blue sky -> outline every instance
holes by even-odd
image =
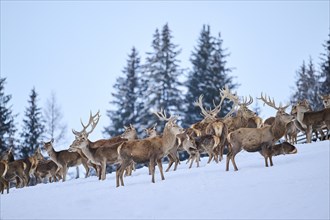
[[[20,126],[31,90],[34,86],[39,95],[39,105],[43,108],[52,91],[55,92],[68,126],[68,143],[73,140],[72,128],[77,130],[81,129],[80,118],[87,122],[90,109],[94,112],[100,109],[102,117],[90,140],[103,138],[101,131],[110,122],[105,110],[112,108],[109,103],[116,78],[121,74],[132,47],[136,47],[144,64],[146,53],[151,51],[152,37],[156,28],[160,29],[168,22],[173,36],[172,42],[178,45],[182,50],[180,57],[182,68],[191,68],[189,60],[193,48],[196,46],[203,24],[210,25],[212,35],[216,36],[220,31],[223,41],[223,45],[231,55],[227,59],[229,67],[234,67],[232,74],[240,85],[237,91],[240,96],[259,96],[262,91],[279,102],[287,102],[294,86],[296,71],[303,62],[311,56],[318,67],[320,54],[325,52],[322,45],[329,38],[329,1],[5,1],[1,0],[1,77],[7,77],[6,93],[13,96],[12,101],[14,113],[20,113],[17,122]],[[273,116],[276,111],[267,106],[262,108],[262,117]]]

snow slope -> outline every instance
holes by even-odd
[[[236,162],[239,169],[236,173],[231,165],[229,172],[225,172],[225,162],[206,164],[207,158],[202,158],[201,167],[188,169],[184,161],[179,166],[177,171],[165,173],[165,180],[161,181],[157,168],[155,184],[151,183],[151,179],[146,168],[137,170],[133,175],[124,179],[126,186],[118,188],[115,187],[115,173],[107,174],[106,181],[99,181],[95,176],[77,179],[70,179],[66,182],[61,182],[45,184],[19,189],[12,188],[9,194],[1,194],[1,210],[0,219],[329,219],[329,141],[295,145],[299,152],[294,155],[282,155],[273,158],[274,166],[268,168],[264,167],[264,158],[258,153],[249,153],[243,151],[237,155]]]

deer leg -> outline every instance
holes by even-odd
[[[163,180],[165,179],[164,175],[163,170],[161,159],[158,159],[157,162],[158,167],[160,171],[162,181]]]
[[[197,151],[196,155],[196,159],[197,167],[199,167],[200,155],[198,151]]]
[[[122,168],[120,171],[120,181],[122,186],[124,186],[124,182],[123,178],[124,176],[124,172],[125,168]],[[128,165],[125,165],[126,168]]]
[[[152,159],[150,161],[150,166],[152,177],[152,183],[155,183],[155,177],[154,179],[155,173],[155,161],[156,160]]]
[[[62,182],[65,182],[66,180],[67,171],[68,169],[66,165],[65,164],[62,168],[62,173],[63,177]]]
[[[187,165],[191,159],[191,155],[189,155],[189,157],[187,161],[186,162]]]
[[[311,126],[307,126],[306,133],[307,143],[311,143],[312,131]]]
[[[123,175],[126,168],[130,163],[125,162],[127,161],[122,161],[122,163],[117,167],[116,174],[116,187],[117,187],[121,186],[119,185],[124,186]]]
[[[233,154],[232,158],[231,158],[233,166],[234,166],[234,170],[237,171],[238,169],[236,164],[235,159],[236,154]]]
[[[90,170],[89,166],[87,165],[87,161],[86,161],[82,163],[86,171],[85,178],[87,178],[89,176]]]
[[[5,187],[7,190],[7,195],[9,192],[9,185],[7,180],[2,177],[0,177],[0,183],[1,193],[3,194]]]
[[[101,161],[101,171],[102,169],[101,176],[101,180],[105,180],[106,178],[106,160],[105,159]]]
[[[119,184],[119,178],[120,170],[122,165],[121,164],[117,167],[116,174],[116,187],[117,187],[121,186]]]
[[[79,166],[76,166],[76,179],[80,178],[79,177]]]
[[[180,164],[180,160],[178,155],[176,153],[175,158],[175,160],[174,171],[178,170],[177,169],[178,164]]]
[[[268,160],[267,156],[264,157],[265,161],[265,166],[268,167]]]
[[[273,166],[272,156],[269,156],[270,164],[270,166]]]
[[[230,152],[228,152],[226,158],[226,171],[229,171],[229,163],[231,159],[232,153]]]
[[[191,161],[190,163],[189,170],[191,168],[194,161],[195,155],[191,156],[190,155],[189,160],[191,157]]]
[[[213,155],[210,151],[207,152],[209,157],[207,164],[208,162],[208,165],[211,161],[213,157]]]
[[[171,167],[174,162],[174,160],[171,154],[171,152],[168,156],[169,160],[169,164],[168,167],[165,172],[168,172],[169,171]]]

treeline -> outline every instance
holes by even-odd
[[[227,49],[223,48],[223,40],[220,33],[213,37],[209,25],[204,25],[198,38],[196,46],[192,50],[190,58],[191,68],[187,69],[181,67],[178,57],[182,51],[173,41],[173,36],[168,24],[165,24],[160,31],[157,27],[154,33],[150,51],[146,53],[146,59],[142,61],[137,49],[133,47],[128,56],[127,63],[123,68],[121,76],[117,78],[112,91],[111,110],[107,110],[107,115],[110,123],[103,129],[103,133],[106,138],[111,137],[123,132],[125,126],[132,124],[138,129],[139,134],[146,128],[152,126],[158,120],[151,112],[163,109],[170,114],[180,115],[182,126],[187,127],[202,119],[199,108],[194,107],[192,103],[203,93],[205,108],[212,108],[214,104],[219,102],[219,89],[226,85],[232,90],[237,89],[239,85],[232,74],[233,67],[228,67],[227,60],[229,53]],[[6,78],[0,78],[0,151],[2,152],[12,146],[16,157],[23,158],[31,155],[44,139],[54,138],[57,143],[63,139],[66,133],[66,125],[62,121],[62,115],[54,93],[49,99],[44,109],[38,106],[38,95],[34,87],[31,91],[20,131],[18,131],[15,119],[18,115],[13,112],[10,102],[12,96],[5,93]],[[311,57],[306,65],[304,60],[302,65],[297,71],[297,78],[291,100],[293,102],[307,98],[312,105],[314,111],[322,107],[318,94],[330,94],[330,39],[323,44],[325,51],[320,56],[322,62],[316,67]],[[231,103],[224,103],[220,113],[220,117],[226,114],[231,107]]]

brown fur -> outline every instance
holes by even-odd
[[[307,143],[311,143],[311,142],[313,127],[320,127],[320,128],[324,125],[324,123],[327,128],[327,134],[329,134],[330,124],[330,108],[326,108],[319,111],[309,111],[310,109],[308,103],[305,101],[303,101],[298,103],[296,107],[297,115],[297,119],[301,125],[305,130],[306,133]]]
[[[154,177],[155,171],[156,162],[160,170],[162,181],[166,178],[164,178],[161,159],[175,146],[176,140],[176,134],[182,133],[182,129],[174,122],[175,118],[171,118],[165,125],[162,137],[158,136],[150,138],[146,138],[141,140],[136,140],[123,142],[118,149],[119,160],[121,161],[116,173],[116,186],[119,187],[119,181],[123,187],[124,186],[123,175],[124,171],[128,166],[134,162],[137,163],[149,163],[153,184],[155,181]]]
[[[35,172],[36,180],[37,178],[37,183],[40,183],[44,180],[42,179],[47,179],[49,183],[60,180],[62,178],[59,172],[58,171],[58,167],[54,161],[50,160],[39,160],[39,162]]]
[[[99,140],[95,142],[90,141],[87,137],[84,136],[80,137],[76,137],[75,141],[70,145],[69,151],[74,152],[81,151],[88,159],[91,163],[96,165],[96,169],[98,174],[99,180],[106,180],[106,164],[113,164],[118,162],[118,156],[117,149],[119,145],[125,141],[132,139],[134,139],[138,136],[134,127],[131,126],[125,130],[125,131],[121,136],[120,141],[113,143],[112,139],[104,140]]]
[[[16,160],[14,160],[13,154],[10,148],[6,153],[2,155],[2,159],[7,161],[9,166],[7,174],[5,177],[8,181],[16,180],[16,187],[22,187],[27,186],[30,182],[31,178],[29,177],[34,174],[34,172],[38,164],[38,158],[39,148],[37,148],[33,155],[27,158]]]
[[[229,146],[228,144],[229,151],[227,155],[226,167],[226,171],[230,170],[229,169],[229,161],[231,160],[234,167],[235,171],[238,170],[235,162],[235,158],[236,154],[240,152],[243,149],[249,152],[253,152],[260,151],[264,147],[269,147],[271,146],[284,135],[285,131],[285,127],[287,123],[291,121],[294,117],[284,112],[285,109],[279,108],[276,114],[275,120],[273,124],[265,126],[261,128],[241,128],[232,132],[228,134],[228,138]]]
[[[275,156],[289,154],[293,154],[297,153],[297,151],[296,147],[287,142],[285,142],[271,146],[271,148],[262,148],[262,150],[258,152],[265,158],[265,166],[268,167],[268,159],[269,157],[270,165],[271,166],[273,166],[272,156]]]
[[[7,195],[9,192],[9,185],[8,181],[4,178],[8,170],[8,162],[6,161],[0,161],[0,190],[2,195],[4,191],[4,189],[7,189]]]
[[[323,103],[325,109],[326,108],[330,108],[330,94],[326,95],[320,95],[320,97]]]
[[[70,152],[67,150],[55,151],[52,144],[53,140],[52,141],[44,143],[44,147],[46,150],[50,158],[55,162],[58,167],[57,173],[59,171],[62,177],[62,179],[63,183],[66,179],[67,172],[69,168],[70,167],[74,167],[78,166],[82,164],[84,167],[86,171],[86,173],[85,177],[87,177],[89,173],[89,168],[87,164],[87,159],[81,156],[79,153],[75,152]]]

